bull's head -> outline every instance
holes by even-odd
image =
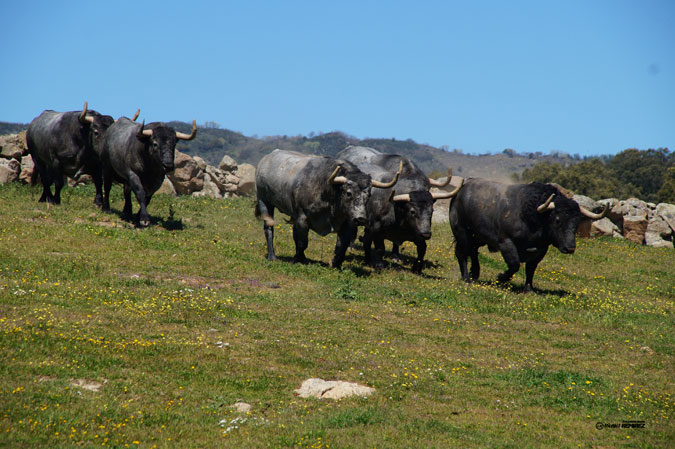
[[[379,188],[383,189],[393,187],[397,182],[402,169],[402,164],[400,165],[399,170],[389,182],[383,182],[374,180],[368,175],[362,172],[351,163],[343,162],[346,166],[340,165],[337,166],[329,177],[328,182],[332,185],[339,186],[339,204],[343,214],[347,216],[358,225],[365,225],[367,221],[367,210],[366,206],[371,194],[371,187]],[[348,172],[344,175],[337,175],[343,170]]]
[[[100,154],[104,133],[114,121],[111,116],[101,114],[92,110],[88,110],[88,104],[86,100],[83,109],[78,118],[83,127],[83,133],[88,133],[87,140],[96,153]]]
[[[166,172],[174,171],[174,159],[175,147],[177,140],[192,140],[196,135],[197,129],[195,120],[193,120],[191,134],[186,134],[175,131],[171,128],[162,124],[149,129],[145,129],[144,121],[141,125],[137,135],[138,138],[146,143],[146,147],[151,157],[161,163]]]
[[[562,253],[569,254],[574,253],[576,247],[575,234],[579,224],[583,217],[585,217],[595,220],[603,218],[607,212],[608,208],[607,203],[602,213],[594,213],[581,206],[575,201],[561,196],[557,199],[555,194],[551,194],[544,203],[540,204],[536,209],[539,214],[546,214],[550,237],[554,246],[559,249]]]

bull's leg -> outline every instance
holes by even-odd
[[[362,238],[362,242],[364,250],[364,257],[367,264],[372,264],[371,258],[372,256],[371,251],[372,239],[372,235],[368,229],[368,228],[364,229],[364,234]]]
[[[273,261],[277,259],[274,248],[273,240],[274,236],[274,213],[275,209],[273,205],[267,203],[259,198],[258,197],[256,205],[256,216],[260,217],[263,221],[263,228],[267,246],[267,260]]]
[[[53,204],[57,204],[57,205],[61,203],[61,198],[60,194],[63,187],[65,183],[65,176],[61,173],[56,173],[54,177],[54,187]]]
[[[525,292],[532,292],[534,289],[532,284],[534,273],[538,265],[545,255],[549,247],[545,247],[547,248],[541,252],[531,259],[526,262],[526,273]]]
[[[132,207],[131,192],[131,188],[126,182],[124,185],[124,204],[122,213],[122,217],[124,220],[131,221],[132,219]]]
[[[383,258],[385,247],[384,242],[384,238],[379,235],[375,235],[373,239],[374,243],[374,249],[373,265],[376,269],[380,269],[384,267]]]
[[[296,249],[296,253],[294,257],[293,262],[298,263],[306,263],[307,261],[304,253],[308,245],[308,234],[309,228],[304,224],[305,220],[298,219],[293,226],[293,237],[295,244]]]
[[[498,274],[497,280],[502,283],[510,281],[513,276],[520,268],[520,260],[517,249],[511,240],[506,240],[499,243],[498,247],[507,265],[507,269],[505,272]]]
[[[334,256],[331,265],[334,268],[339,268],[344,261],[346,252],[355,234],[357,227],[349,222],[345,222],[341,227],[338,232]]]
[[[51,185],[53,182],[52,175],[50,171],[43,162],[36,158],[33,158],[35,166],[40,177],[43,188],[42,194],[38,201],[41,202],[48,202],[53,203],[53,198],[51,192]]]
[[[461,278],[466,282],[470,282],[472,277],[475,281],[478,277],[480,269],[477,257],[474,259],[473,255],[475,251],[475,245],[473,245],[472,240],[464,228],[456,225],[455,226],[451,220],[451,226],[455,240],[455,255],[457,259],[460,271]],[[472,261],[471,278],[469,277],[468,264],[468,257],[472,256]]]
[[[110,204],[109,195],[112,185],[112,175],[104,172],[103,179],[103,193],[102,210],[105,212],[110,212]]]
[[[267,210],[270,220],[264,220],[264,232],[266,240],[267,246],[267,260],[273,261],[277,259],[274,248],[274,242],[273,244],[274,234],[274,220],[273,222],[274,214],[274,207],[268,207]]]
[[[412,271],[416,273],[421,273],[424,265],[424,259],[427,247],[426,241],[423,240],[416,242],[417,250],[417,259],[413,266]]]
[[[402,261],[399,250],[399,245],[395,243],[393,243],[392,248],[392,261],[397,263],[401,263]]]
[[[101,170],[94,169],[90,172],[92,172],[92,176],[96,191],[94,201],[94,205],[101,207],[103,203],[102,180],[102,175]]]
[[[474,247],[470,251],[471,263],[471,269],[470,271],[471,279],[476,280],[479,278],[480,272],[480,264],[478,258],[478,248]]]
[[[138,214],[138,223],[140,227],[146,227],[151,224],[147,210],[147,196],[139,177],[134,172],[129,177],[129,184],[132,191],[133,191],[140,206]],[[126,191],[125,194],[125,211],[127,208],[126,199]],[[128,205],[131,210],[131,202],[129,197]]]

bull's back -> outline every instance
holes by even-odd
[[[317,157],[288,151],[276,150],[263,157],[258,164],[256,171],[256,188],[258,199],[272,205],[284,213],[293,217],[296,209],[295,205],[294,190],[296,184],[304,176],[308,176],[307,167],[311,160]]]
[[[507,191],[509,186],[505,184],[479,179],[467,179],[457,196],[451,200],[449,216],[452,229],[462,229],[469,232],[481,242],[490,245],[496,243],[502,230],[504,211],[509,208]]]

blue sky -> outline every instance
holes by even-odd
[[[76,110],[87,100],[91,108],[113,116],[132,115],[138,107],[145,121],[211,121],[248,135],[292,135],[339,130],[355,136],[407,139],[475,154],[514,149],[519,152],[558,151],[581,155],[614,154],[628,148],[675,148],[675,0],[459,1],[190,1],[89,2],[24,0],[0,2],[0,61],[0,121],[28,123],[44,109]]]

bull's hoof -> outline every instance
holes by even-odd
[[[418,264],[420,265],[414,264],[411,271],[416,274],[421,274],[423,269],[423,264]]]
[[[307,264],[308,262],[305,256],[299,256],[295,255],[292,261],[294,263]]]
[[[141,219],[139,222],[139,227],[144,228],[150,226],[151,223],[149,219]]]
[[[512,277],[513,276],[507,273],[500,273],[497,277],[497,281],[500,283],[506,283],[510,281]]]
[[[277,259],[276,255],[272,255],[274,254],[271,255],[267,255],[266,259],[269,261],[276,261]]]

